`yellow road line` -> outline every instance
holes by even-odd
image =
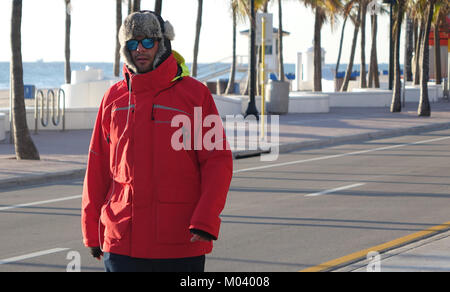
[[[382,252],[399,246],[404,245],[409,242],[415,241],[429,236],[433,234],[450,228],[450,221],[440,225],[429,228],[425,230],[396,239],[391,241],[356,252],[337,259],[332,260],[300,271],[298,272],[319,272],[329,270],[336,267],[365,258],[369,252],[374,251],[378,252]]]

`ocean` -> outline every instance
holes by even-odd
[[[65,83],[64,70],[64,62],[23,62],[24,85],[33,85],[37,88],[58,88]],[[103,69],[105,79],[112,79],[113,75],[113,63],[85,63],[71,62],[71,70],[84,70],[88,66],[97,69]],[[9,89],[10,85],[10,62],[0,62],[0,89]]]
[[[23,62],[24,76],[24,85],[33,85],[37,88],[58,88],[65,83],[64,76],[64,62]],[[101,69],[104,71],[104,79],[113,79],[113,63],[91,63],[71,62],[71,70],[84,70],[88,65],[90,68]],[[10,67],[9,62],[0,62],[0,90],[9,89],[10,83]],[[326,64],[323,69],[323,78],[327,80],[333,80],[333,75],[332,70],[336,69],[334,64]],[[285,74],[295,74],[295,64],[285,64]],[[214,79],[228,79],[229,73],[225,74]],[[380,70],[387,70],[388,66],[387,64],[380,64]],[[345,71],[347,64],[341,64],[339,70],[340,71]],[[355,71],[359,71],[359,65],[355,65],[353,69]],[[207,66],[210,64],[199,64],[199,71],[203,66]]]

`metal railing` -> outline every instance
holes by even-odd
[[[217,61],[206,65],[202,65],[198,70],[196,79],[202,82],[206,82],[210,79],[220,76],[231,71],[231,66],[232,56],[229,57],[223,58]],[[236,66],[236,70],[243,72],[248,70],[248,56],[241,55],[237,55]]]
[[[38,129],[38,119],[43,127],[47,127],[49,124],[50,115],[52,119],[52,123],[56,128],[62,121],[62,131],[65,131],[65,92],[61,89],[57,89],[57,95],[55,95],[55,91],[52,89],[48,89],[45,95],[43,90],[37,90],[35,98],[35,114],[34,112],[35,128],[34,130],[37,135]],[[62,99],[62,109],[61,106],[61,97]]]

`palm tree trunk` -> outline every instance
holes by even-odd
[[[406,81],[411,81],[413,80],[412,69],[412,65],[413,43],[413,23],[409,13],[407,13],[406,26],[405,42],[406,48],[406,59],[405,70]]]
[[[137,12],[141,10],[140,8],[141,4],[141,0],[128,0],[130,4],[131,1],[131,6],[130,10],[131,9],[130,13],[135,12]]]
[[[371,16],[372,32],[372,43],[370,60],[369,75],[369,85],[367,85],[371,88],[373,87],[377,88],[380,88],[379,73],[377,54],[377,43],[378,21],[378,16],[375,14]]]
[[[256,100],[255,98],[257,82],[256,79],[256,23],[256,18],[255,1],[250,1],[250,9],[248,14],[250,23],[249,51],[249,76],[248,85],[249,103],[245,113],[245,117],[252,115],[256,116],[258,119],[258,111],[256,105]]]
[[[12,5],[11,32],[11,57],[10,80],[12,88],[13,113],[12,117],[13,129],[13,136],[16,155],[17,160],[27,159],[32,160],[38,160],[40,159],[38,151],[31,138],[27,125],[24,95],[23,73],[23,69],[21,49],[21,30],[22,8],[22,0],[13,0]]]
[[[418,110],[418,116],[429,117],[431,114],[431,110],[429,100],[428,90],[429,72],[429,42],[428,40],[431,28],[431,26],[434,10],[434,0],[430,0],[428,4],[427,16],[424,36],[422,40],[420,64],[421,69],[420,82],[421,91],[420,92],[420,98]]]
[[[361,9],[361,57],[360,78],[360,87],[363,88],[367,88],[366,66],[365,42],[366,40],[366,25],[367,5],[368,5],[367,1],[363,0],[360,5],[362,6]]]
[[[419,85],[420,83],[420,74],[421,70],[420,66],[422,51],[421,53],[422,47],[422,41],[424,37],[425,31],[425,25],[426,21],[424,20],[420,20],[419,36],[418,37],[416,45],[415,62],[414,84],[415,85]]]
[[[71,20],[71,13],[70,9],[71,1],[69,0],[65,0],[66,15],[65,22],[65,83],[70,85],[71,81],[71,73],[70,54],[70,42]]]
[[[354,59],[356,50],[357,41],[359,29],[361,13],[361,7],[359,7],[358,10],[358,15],[356,19],[355,20],[354,26],[355,26],[352,44],[350,59],[346,72],[343,84],[342,83],[341,92],[348,91],[348,87],[353,68]]]
[[[154,11],[156,14],[161,15],[162,9],[162,0],[156,0],[155,2],[155,6]]]
[[[279,20],[278,42],[279,71],[280,81],[283,82],[285,81],[284,67],[283,54],[283,36],[282,17],[282,0],[278,0]]]
[[[317,7],[315,9],[315,18],[314,41],[314,92],[322,92],[322,57],[321,50],[322,52],[321,43],[321,36],[322,18],[321,16],[322,12],[321,8]]]
[[[202,14],[203,0],[198,0],[197,23],[196,21],[196,31],[194,47],[194,52],[192,68],[192,76],[195,77],[197,76],[197,63],[199,47],[200,34],[202,22]]]
[[[348,18],[348,15],[346,15],[344,19],[344,21],[342,27],[340,42],[339,50],[338,55],[338,57],[335,70],[335,77],[336,79],[339,71],[340,62],[342,54],[342,50],[344,37],[345,29]]]
[[[442,77],[441,58],[440,42],[439,25],[440,22],[438,18],[436,21],[434,33],[435,47],[434,45],[435,53],[435,59],[434,57],[435,65],[435,76],[436,84],[439,85],[443,82],[441,82]]]
[[[225,93],[226,94],[234,93],[234,86],[235,81],[237,56],[236,55],[236,47],[237,27],[237,14],[236,7],[232,6],[233,14],[233,31],[232,52],[233,50],[232,62],[229,80]]]
[[[114,74],[115,77],[119,77],[120,73],[120,45],[118,36],[119,32],[122,22],[122,0],[116,0],[116,37],[115,52],[115,56],[113,68]]]
[[[403,14],[403,4],[397,1],[397,18],[395,24],[394,33],[395,31],[394,37],[395,35],[394,44],[394,79],[393,94],[391,108],[390,107],[391,112],[401,112],[402,105],[401,102],[401,82],[400,59],[400,42],[401,30]]]

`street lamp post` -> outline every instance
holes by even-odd
[[[390,22],[389,47],[389,90],[393,90],[394,67],[393,43],[393,37],[392,39],[393,33],[393,5],[396,4],[396,0],[383,0],[383,4],[389,4],[390,6]]]
[[[250,0],[250,53],[249,51],[250,57],[250,70],[249,75],[250,73],[249,80],[249,103],[246,111],[245,116],[254,115],[258,120],[258,112],[256,106],[255,96],[256,92],[256,50],[255,46],[256,38],[256,25],[255,4],[255,0]]]

